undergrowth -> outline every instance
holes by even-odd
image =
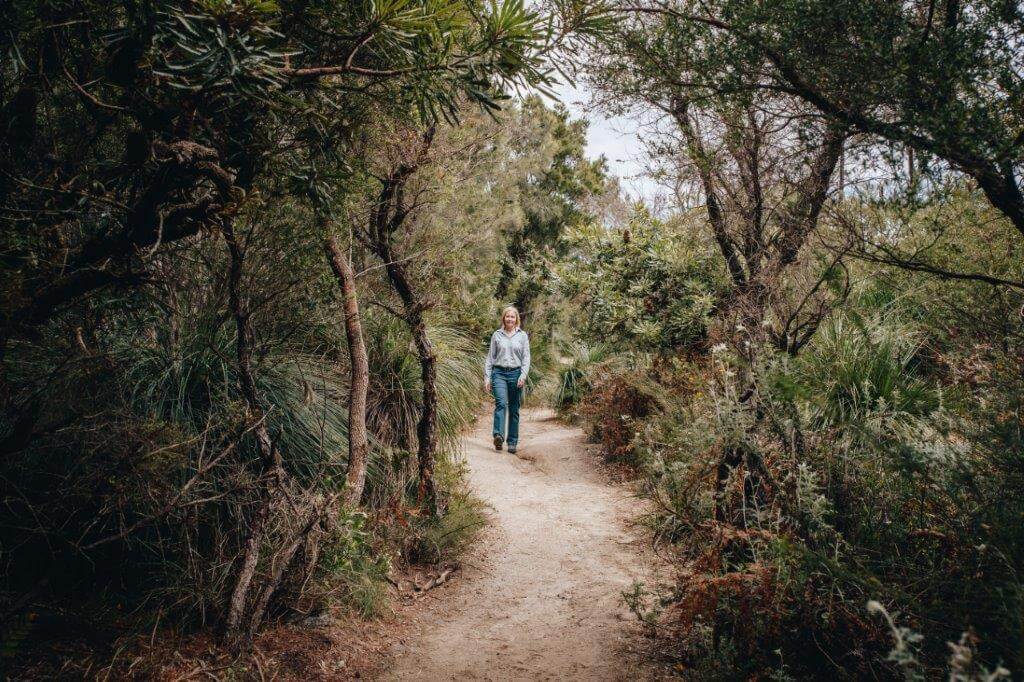
[[[637,584],[624,594],[627,602],[658,642],[661,655],[688,679],[818,679],[825,673],[837,679],[996,679],[1020,666],[1023,591],[1018,569],[1024,559],[1024,498],[1020,494],[1019,386],[991,382],[968,398],[950,378],[959,369],[937,364],[929,331],[898,308],[836,314],[796,359],[767,347],[742,356],[724,344],[705,354],[684,353],[678,362],[647,365],[646,371],[610,372],[596,363],[573,383],[590,389],[575,399],[587,429],[599,439],[607,455],[633,464],[654,509],[648,520],[655,541],[675,561],[679,579],[667,590]],[[888,612],[900,612],[901,626],[925,634],[914,641],[912,660],[902,655]],[[753,388],[745,399],[733,386],[749,370]]]

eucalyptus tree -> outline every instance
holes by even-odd
[[[847,126],[833,124],[796,98],[761,88],[756,77],[736,78],[734,90],[701,90],[691,85],[702,78],[706,65],[694,55],[704,38],[690,34],[687,22],[673,15],[638,13],[619,23],[616,40],[607,42],[586,72],[598,98],[615,111],[645,109],[662,118],[664,135],[650,137],[648,149],[673,183],[684,210],[695,201],[703,208],[708,237],[715,243],[732,286],[716,306],[719,319],[728,320],[726,338],[738,339],[734,329],[744,328],[743,339],[766,337],[781,349],[793,354],[806,343],[829,306],[822,298],[820,277],[832,277],[834,262],[816,271],[819,278],[802,287],[793,287],[798,272],[807,269],[807,245],[817,230],[823,207],[837,187],[839,163],[850,132]]]
[[[838,168],[851,132],[848,124],[834,122],[790,94],[773,91],[757,72],[728,72],[730,87],[702,88],[700,82],[727,75],[705,73],[712,66],[702,58],[704,48],[717,37],[670,11],[628,13],[617,25],[616,36],[597,50],[584,71],[600,102],[613,111],[651,111],[664,134],[648,137],[648,149],[673,182],[683,211],[699,208],[702,214],[703,238],[715,245],[730,286],[717,293],[709,338],[729,345],[741,364],[727,384],[741,411],[750,415],[743,437],[723,446],[715,471],[718,520],[727,520],[722,495],[734,470],[744,466],[750,475],[744,479],[745,496],[757,496],[760,504],[777,485],[752,444],[766,414],[758,385],[759,355],[772,347],[794,356],[809,341],[823,320],[849,289],[839,257],[819,259],[812,246],[825,207],[840,183]]]
[[[1000,0],[912,0],[907,2],[810,0],[751,3],[740,0],[656,0],[635,2],[624,0],[619,6],[626,13],[674,18],[674,34],[691,47],[687,53],[695,66],[685,86],[700,93],[731,92],[757,87],[799,98],[838,123],[917,152],[921,167],[948,167],[972,179],[994,207],[1001,211],[1018,231],[1024,233],[1024,200],[1021,176],[1024,171],[1024,83],[1021,60],[1024,37],[1024,11],[1019,3]]]
[[[557,249],[561,237],[567,228],[594,219],[587,202],[592,198],[611,191],[605,158],[590,159],[585,156],[587,120],[572,119],[564,107],[547,108],[538,96],[525,99],[515,115],[523,133],[509,146],[519,157],[514,168],[517,186],[518,203],[522,212],[521,224],[508,230],[496,293],[498,298],[507,299],[518,307],[522,316],[536,329],[537,320],[532,319],[537,298],[542,295],[546,273],[539,257],[545,252]]]

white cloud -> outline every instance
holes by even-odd
[[[592,105],[590,93],[582,82],[575,87],[560,82],[553,90],[575,118],[585,119],[589,123],[586,149],[588,156],[595,158],[601,155],[606,157],[610,170],[621,179],[622,187],[635,199],[642,199],[649,203],[664,190],[646,175],[644,164],[644,151],[640,141],[640,129],[637,121],[625,116],[607,116]]]

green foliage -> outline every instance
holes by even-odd
[[[834,316],[819,330],[813,348],[801,357],[803,371],[814,380],[805,389],[805,394],[816,404],[815,425],[822,428],[867,423],[873,413],[885,413],[888,419],[911,418],[931,414],[940,406],[941,391],[914,371],[920,355],[922,342],[921,337],[893,314],[866,319],[841,315]]]
[[[581,418],[592,441],[600,444],[603,454],[607,460],[634,466],[638,464],[634,442],[637,429],[642,428],[644,422],[662,409],[667,399],[660,386],[649,378],[643,357],[610,357],[603,362],[581,362],[571,369],[569,376],[562,374],[563,386],[571,380],[574,391],[587,388],[586,393],[580,395],[572,414]]]
[[[31,407],[44,429],[4,465],[3,477],[18,493],[18,503],[8,505],[0,527],[3,545],[20,547],[3,574],[2,594],[15,595],[34,588],[42,564],[61,568],[47,573],[44,600],[61,598],[70,613],[83,612],[102,619],[114,612],[150,628],[146,613],[159,614],[163,625],[209,626],[219,619],[233,584],[234,558],[245,536],[235,531],[247,527],[258,452],[239,387],[234,328],[222,314],[223,297],[216,274],[223,265],[214,251],[203,266],[193,263],[165,271],[170,281],[189,282],[188,286],[97,304],[93,311],[103,322],[90,328],[79,341],[49,337],[47,344],[17,344],[6,355],[8,401]],[[254,296],[267,298],[252,320],[266,340],[256,365],[256,388],[267,409],[266,422],[292,484],[325,496],[339,490],[348,466],[348,373],[333,296],[320,292],[313,297],[281,285],[276,266],[289,261],[307,264],[303,250],[256,231],[248,243]],[[367,314],[364,329],[371,359],[370,446],[365,498],[373,511],[415,496],[416,423],[422,398],[420,371],[405,324],[391,316]],[[306,587],[285,585],[288,597],[304,590],[340,597],[365,615],[379,612],[387,600],[383,580],[389,548],[379,540],[387,513],[368,526],[362,517],[341,521],[323,536],[323,559]],[[480,355],[462,331],[438,327],[430,333],[438,354],[439,428],[443,457],[457,453],[459,432],[474,418],[480,395]],[[30,641],[17,654],[30,656],[38,643]],[[284,240],[304,237],[298,229],[283,233]],[[273,540],[290,532],[275,526]],[[82,584],[92,587],[81,597]]]
[[[360,615],[367,618],[380,614],[387,603],[386,581],[392,568],[388,555],[375,545],[374,535],[368,524],[367,516],[363,512],[343,510],[339,518],[334,520],[335,530],[328,539],[326,546],[322,547],[319,556],[322,574],[327,577],[329,589],[340,583],[342,591],[342,600],[353,607]]]
[[[853,651],[865,661],[884,659],[875,627],[864,622],[860,610],[868,599],[884,600],[917,622],[926,622],[931,640],[913,664],[929,671],[945,659],[944,641],[956,642],[968,625],[979,635],[974,660],[1009,663],[1019,650],[1018,616],[1020,585],[1015,570],[1021,546],[1016,528],[1024,499],[1010,491],[1016,477],[976,429],[992,419],[990,414],[974,425],[944,409],[933,366],[920,361],[923,337],[890,308],[835,316],[796,361],[762,352],[757,382],[766,430],[752,438],[757,421],[734,395],[712,387],[737,370],[736,359],[719,353],[682,371],[699,374],[694,384],[710,391],[690,393],[682,405],[654,414],[634,440],[649,490],[660,510],[651,520],[657,539],[676,543],[690,578],[666,599],[674,616],[657,624],[673,633],[672,654],[687,659],[713,655],[700,623],[712,623],[733,642],[740,670],[779,669],[784,662],[790,674],[813,677],[834,664],[856,672],[860,663],[842,658]],[[712,482],[722,454],[733,447],[749,453],[718,492]],[[809,631],[829,660],[808,655],[800,636],[778,639],[774,633],[795,631]],[[766,487],[760,492],[749,491],[749,477]],[[765,463],[768,473],[750,468],[753,461]]]
[[[1019,563],[1024,549],[1018,469],[1022,454],[1019,366],[1021,330],[1012,307],[1022,304],[1019,292],[968,281],[952,282],[898,269],[877,270],[858,263],[852,267],[857,283],[841,306],[824,319],[806,347],[790,357],[769,346],[717,343],[706,351],[661,359],[646,372],[674,397],[632,424],[632,455],[656,510],[647,520],[658,543],[670,543],[684,579],[664,593],[640,586],[628,594],[633,606],[657,637],[662,654],[699,676],[783,675],[788,679],[812,679],[827,674],[880,678],[911,672],[926,679],[948,673],[981,680],[1000,667],[1016,672],[1021,664]],[[948,271],[974,270],[1013,280],[1018,275],[990,227],[975,226],[977,200],[955,195],[919,208],[863,206],[865,221],[899,226],[898,246]],[[890,658],[889,626],[864,616],[865,602],[876,599],[924,637],[902,659]],[[615,378],[602,375],[577,402],[595,408],[584,416],[588,427],[600,431],[622,415],[626,399],[603,400]],[[608,339],[607,327],[580,325],[584,343]],[[565,373],[568,386],[584,384],[568,365]],[[711,319],[710,334],[728,335],[720,320]],[[630,352],[620,352],[604,362],[631,361]]]
[[[581,401],[595,388],[594,381],[598,379],[604,363],[612,357],[608,347],[601,345],[589,346],[583,343],[574,343],[568,348],[569,354],[559,365],[557,375],[557,385],[553,398],[553,405],[562,418],[572,418]]]
[[[615,347],[660,352],[667,352],[700,346],[705,343],[709,318],[715,307],[718,285],[715,266],[704,251],[672,236],[664,224],[640,210],[621,233],[611,232],[600,226],[587,226],[571,232],[567,239],[574,255],[559,272],[561,288],[579,309],[580,337],[602,340]]]
[[[817,0],[784,1],[754,4],[740,0],[678,0],[660,11],[628,13],[618,29],[618,40],[609,41],[600,79],[643,100],[653,91],[684,95],[692,100],[727,99],[734,102],[753,101],[767,90],[791,95],[836,122],[866,133],[878,144],[868,164],[876,166],[886,153],[901,161],[907,147],[918,152],[917,169],[869,183],[883,192],[894,185],[915,194],[923,176],[940,178],[952,168],[973,178],[991,203],[1020,231],[1024,229],[1024,204],[1018,190],[1023,148],[1020,143],[1024,94],[1017,61],[1024,28],[1019,6],[999,0],[972,0],[941,5],[923,0],[899,3]]]
[[[229,102],[222,98],[222,102],[235,107],[244,105],[249,98],[259,98],[268,93],[280,90],[286,81],[282,71],[287,53],[276,50],[282,43],[284,36],[258,20],[275,11],[273,3],[244,3],[236,8],[235,3],[211,2],[205,8],[209,14],[197,15],[173,8],[165,14],[157,14],[154,42],[158,49],[159,61],[154,64],[153,75],[165,79],[169,87],[194,92],[220,92],[231,96]],[[118,39],[130,40],[130,33],[115,34],[109,44],[114,51],[119,49]]]
[[[389,315],[368,315],[365,321],[371,380],[367,420],[374,432],[396,447],[414,449],[422,396],[421,365],[411,350],[408,332],[403,322]],[[437,355],[437,383],[439,398],[438,431],[441,451],[456,452],[460,433],[475,417],[481,381],[481,362],[475,344],[460,331],[445,327],[432,327],[429,333]]]
[[[597,219],[594,208],[599,202],[613,197],[617,189],[611,184],[604,159],[591,160],[585,156],[587,123],[584,119],[572,120],[564,107],[548,108],[538,96],[530,96],[523,100],[511,122],[523,132],[511,141],[510,150],[516,157],[515,196],[519,216],[505,229],[494,296],[517,306],[535,343],[534,353],[538,370],[546,365],[551,357],[547,342],[562,331],[562,306],[558,304],[558,293],[552,281],[552,262],[564,248],[561,238],[567,230],[581,223]]]
[[[1019,246],[1024,214],[1019,188],[1021,108],[1006,113],[1023,95],[1015,57],[1024,31],[1019,8],[985,0],[959,3],[680,1],[624,10],[615,34],[588,64],[589,80],[611,112],[636,111],[680,125],[651,124],[650,161],[672,181],[680,211],[706,203],[715,243],[729,262],[736,295],[709,309],[710,355],[691,353],[684,364],[662,363],[651,375],[678,392],[677,401],[647,418],[633,443],[658,512],[650,520],[659,540],[673,542],[683,578],[663,600],[666,612],[650,626],[665,633],[663,648],[699,677],[713,666],[728,676],[801,679],[915,676],[986,680],[1000,664],[1018,674],[1021,668],[1020,606],[1021,508],[1018,466],[1022,455],[1019,366],[1021,351]],[[783,189],[806,166],[801,147],[821,119],[862,134],[845,144],[837,186],[815,226],[822,243],[804,244],[785,269],[774,270],[759,259],[780,244],[771,221],[794,206]],[[620,319],[643,331],[634,307],[645,291],[643,272],[631,273],[639,291],[599,298],[604,324],[580,326],[586,343],[617,337],[620,352],[643,346],[613,324]],[[869,598],[898,613],[909,630],[863,616]],[[779,344],[771,329],[781,321],[799,328],[808,345]],[[821,263],[826,275],[809,286],[809,263]],[[727,248],[738,222],[753,229]],[[889,634],[900,639],[897,656],[890,657]],[[617,411],[611,404],[593,419],[606,419]],[[818,305],[817,318],[797,320]],[[781,145],[771,135],[788,128]]]
[[[435,519],[426,519],[415,527],[413,541],[407,552],[407,556],[412,561],[435,564],[447,561],[457,560],[475,541],[487,521],[483,502],[463,490],[457,490],[452,494],[447,512],[443,517]]]

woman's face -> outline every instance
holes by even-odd
[[[514,312],[509,311],[505,313],[503,320],[506,329],[513,329],[515,325],[516,321],[516,316]]]

